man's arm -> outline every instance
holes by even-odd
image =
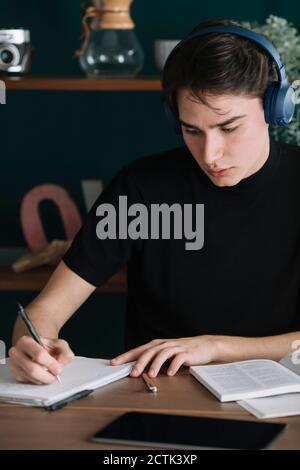
[[[216,347],[218,351],[219,362],[223,360],[227,362],[241,360],[254,359],[258,358],[263,359],[271,359],[277,361],[296,348],[293,344],[295,341],[300,340],[300,331],[273,336],[254,338],[223,336],[216,337]]]
[[[56,376],[61,373],[63,365],[71,360],[74,355],[66,342],[58,339],[59,331],[66,322],[96,288],[71,270],[61,261],[42,291],[26,308],[27,313],[40,336],[47,350],[47,352],[29,336],[26,328],[19,318],[16,321],[13,332],[13,346],[9,352],[10,359],[9,365],[19,381],[29,381],[35,383],[52,383]]]
[[[291,351],[295,350],[297,345],[294,341],[300,340],[300,332],[295,332],[280,335],[258,338],[250,338],[242,337],[206,335],[194,337],[165,340],[158,339],[122,354],[111,361],[112,365],[117,365],[131,361],[136,361],[134,368],[132,369],[131,376],[137,377],[149,366],[149,375],[155,377],[158,373],[161,367],[166,361],[170,361],[167,373],[170,375],[174,375],[182,365],[190,366],[208,364],[212,362],[231,362],[250,359],[268,359],[279,360]]]

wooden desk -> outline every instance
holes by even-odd
[[[159,390],[156,395],[148,392],[142,379],[126,378],[95,391],[92,395],[70,404],[64,408],[55,412],[47,412],[41,409],[5,404],[0,404],[0,449],[10,450],[15,449],[88,449],[92,450],[107,449],[140,449],[141,447],[132,447],[116,445],[101,445],[90,443],[89,438],[98,430],[126,411],[140,411],[155,412],[236,419],[257,420],[235,403],[221,403],[184,370],[173,378],[162,374],[156,380]],[[300,417],[291,417],[268,421],[286,422],[288,426],[274,444],[272,449],[300,449]]]

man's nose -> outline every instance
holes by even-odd
[[[208,136],[210,137],[205,137],[204,140],[202,150],[202,157],[204,162],[207,166],[211,166],[211,165],[222,157],[223,153],[221,142],[219,140],[216,136]]]

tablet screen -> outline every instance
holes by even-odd
[[[201,449],[205,448],[226,449],[262,449],[268,446],[283,429],[286,425],[277,423],[269,423],[254,421],[244,421],[198,417],[171,415],[152,413],[129,412],[122,415],[92,437],[92,442],[99,442],[141,445],[169,449]]]

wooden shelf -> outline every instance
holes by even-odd
[[[16,273],[9,267],[0,267],[0,291],[40,291],[45,285],[52,273],[54,268],[48,266],[46,267],[41,267],[22,273]],[[126,268],[115,275],[105,284],[95,291],[99,293],[124,293],[127,291],[126,282]]]
[[[77,77],[39,77],[29,76],[27,77],[2,77],[8,90],[52,90],[61,91],[65,90],[74,91],[157,91],[161,90],[161,82],[160,78],[150,78],[144,77],[133,79],[93,79]]]

